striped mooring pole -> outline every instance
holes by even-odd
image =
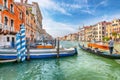
[[[26,42],[25,29],[24,25],[22,25],[20,30],[21,36],[21,61],[25,61],[26,57]]]
[[[17,54],[17,61],[20,62],[21,58],[21,40],[20,33],[17,33],[16,36],[16,42]]]

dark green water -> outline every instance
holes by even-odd
[[[120,61],[118,60],[113,60],[104,58],[89,54],[89,53],[82,51],[78,49],[78,55],[76,56],[64,58],[57,59],[43,59],[27,61],[23,63],[14,63],[4,64],[0,64],[0,80],[120,80]],[[77,42],[60,42],[66,47],[70,47],[77,46]]]

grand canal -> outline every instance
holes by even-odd
[[[78,55],[76,56],[64,58],[57,59],[43,59],[27,61],[23,63],[14,63],[4,64],[0,64],[0,80],[120,80],[120,61],[118,60],[107,59],[102,57],[95,56],[83,51],[78,48]],[[71,47],[76,46],[79,44],[76,42],[61,42],[61,45],[62,43],[64,47]],[[117,48],[120,48],[120,45],[116,45]]]

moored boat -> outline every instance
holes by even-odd
[[[80,49],[81,49],[90,53],[93,54],[107,58],[114,59],[120,59],[120,54],[116,53],[117,54],[111,54],[107,52],[103,52],[99,50],[95,49],[88,48],[79,44]]]
[[[37,59],[50,58],[54,58],[58,56],[56,49],[50,49],[52,50],[48,49],[48,50],[43,49],[45,50],[34,49],[32,50],[30,50],[30,59]],[[0,59],[17,59],[17,57],[16,50],[6,50],[4,49],[0,51]],[[59,51],[59,57],[61,57],[74,56],[76,53],[77,55],[77,49],[75,48],[72,48],[68,49],[64,49]],[[27,58],[27,53],[26,56]],[[11,51],[13,52],[10,52]]]

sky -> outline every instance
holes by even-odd
[[[34,2],[38,2],[43,18],[43,28],[47,30],[46,31],[54,37],[63,36],[67,35],[68,34],[78,32],[79,27],[87,26],[96,24],[97,22],[104,21],[111,21],[113,19],[120,18],[120,0],[28,0],[28,3]],[[21,0],[14,0],[18,2]]]

